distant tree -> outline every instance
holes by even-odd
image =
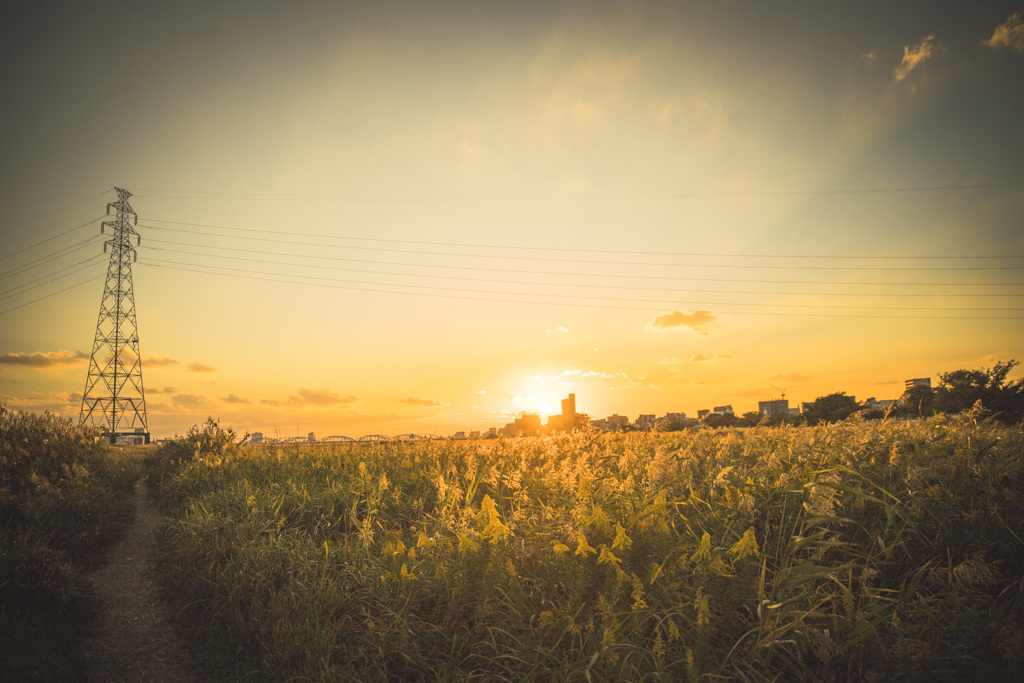
[[[703,424],[709,427],[714,428],[739,426],[739,420],[733,413],[710,413],[703,419]]]
[[[815,425],[821,422],[838,422],[848,417],[861,409],[855,398],[843,392],[839,392],[820,397],[806,406],[803,412],[804,417],[810,425]]]
[[[752,427],[757,425],[761,421],[762,417],[760,413],[756,411],[749,411],[751,412],[744,413],[739,422],[741,426],[745,426]]]
[[[900,414],[924,417],[932,416],[935,411],[935,393],[930,386],[916,385],[905,391],[900,400]]]
[[[1024,377],[1008,382],[1007,377],[1011,370],[1020,363],[1015,360],[998,362],[992,369],[974,370],[961,369],[939,375],[940,383],[934,393],[934,406],[936,411],[952,414],[971,409],[979,401],[998,420],[1006,424],[1015,424],[1024,420]]]

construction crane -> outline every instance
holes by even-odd
[[[770,384],[770,386],[780,392],[781,396],[781,399],[785,399],[786,395],[785,389],[782,389],[772,384]]]

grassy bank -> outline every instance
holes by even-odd
[[[104,549],[131,521],[131,487],[141,472],[138,453],[97,444],[94,433],[49,414],[40,416],[10,411],[0,406],[0,671],[2,680],[79,680],[80,674],[78,645],[97,606],[85,572],[100,560]]]
[[[1024,650],[1024,434],[965,415],[917,422],[846,422],[835,425],[600,436],[584,434],[496,441],[242,448],[212,424],[163,450],[162,500],[176,517],[163,539],[164,575],[178,608],[212,651],[225,653],[254,680],[705,680],[717,677],[751,680],[1016,680]]]

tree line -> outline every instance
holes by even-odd
[[[1024,422],[1024,377],[1009,381],[1008,374],[1020,363],[1016,360],[998,361],[994,367],[977,370],[961,369],[939,374],[938,386],[912,386],[887,411],[860,402],[842,391],[819,397],[805,405],[799,416],[766,417],[755,411],[739,416],[731,414],[712,414],[705,417],[703,424],[710,427],[753,426],[759,424],[815,424],[837,422],[859,413],[866,419],[880,419],[884,417],[928,417],[938,414],[955,414],[978,408],[1002,424],[1012,425]]]

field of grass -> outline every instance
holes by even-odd
[[[80,674],[78,644],[87,631],[97,603],[85,572],[100,561],[104,550],[131,522],[131,487],[141,474],[140,453],[129,449],[114,449],[95,441],[95,432],[49,414],[40,416],[10,411],[0,406],[0,675],[1,680],[79,680]]]
[[[849,421],[827,426],[699,430],[671,434],[567,435],[513,440],[286,447],[239,446],[212,422],[160,452],[160,497],[175,518],[162,540],[164,581],[183,618],[209,650],[225,654],[248,680],[814,680],[1019,680],[1024,650],[1024,433],[964,415],[916,421]]]

